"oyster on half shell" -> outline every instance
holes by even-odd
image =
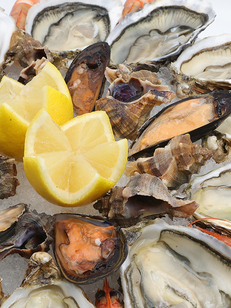
[[[62,278],[59,270],[50,255],[44,252],[33,253],[30,259],[21,286],[15,290],[11,296],[6,299],[3,299],[2,308],[24,308],[28,307],[51,308],[92,308],[95,306],[90,303],[81,289],[75,285]]]
[[[115,28],[106,40],[111,46],[111,58],[112,62],[117,64],[125,62],[130,63],[142,63],[158,61],[169,59],[177,56],[180,52],[194,41],[200,32],[206,28],[215,18],[215,13],[212,8],[210,3],[204,1],[182,0],[165,0],[161,1],[154,1],[144,5],[143,9],[137,12],[128,14]]]
[[[194,44],[183,51],[176,61],[171,64],[171,68],[174,78],[174,84],[175,84],[178,97],[183,98],[203,92],[210,91],[217,89],[222,89],[226,90],[231,88],[231,34],[222,34],[222,35],[207,37],[198,41]]]
[[[125,308],[136,308],[153,307],[157,308],[168,307],[176,307],[193,308],[197,307],[206,308],[227,308],[231,306],[231,286],[230,282],[231,264],[231,248],[221,241],[194,228],[177,225],[169,225],[160,219],[147,226],[138,225],[125,230],[127,237],[136,239],[131,244],[128,257],[121,268],[122,276],[122,282],[124,293]]]

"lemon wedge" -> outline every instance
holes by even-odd
[[[39,194],[47,200],[52,203],[63,206],[81,206],[93,202],[109,191],[117,182],[121,176],[126,166],[128,151],[128,143],[126,139],[115,141],[110,122],[106,112],[102,111],[97,111],[79,116],[74,118],[63,125],[59,126],[54,122],[45,109],[41,109],[28,127],[25,140],[24,167],[25,173],[30,183]]]
[[[69,91],[61,74],[55,66],[48,62],[37,76],[36,76],[27,84],[25,86],[11,78],[4,76],[0,84],[0,153],[13,157],[17,160],[21,161],[24,153],[24,143],[26,131],[31,121],[37,113],[42,107],[45,108],[50,115],[59,125],[63,124],[73,118],[73,106]]]

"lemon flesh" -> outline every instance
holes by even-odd
[[[72,119],[62,126],[58,126],[43,108],[36,116],[28,128],[25,141],[24,166],[26,175],[31,184],[40,195],[52,203],[63,206],[78,206],[90,203],[101,197],[111,189],[117,182],[121,176],[126,166],[128,151],[128,144],[126,139],[115,141],[108,116],[104,111],[98,111],[82,115]]]

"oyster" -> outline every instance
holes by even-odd
[[[38,307],[45,308],[62,307],[77,308],[81,307],[88,308],[92,308],[95,306],[90,303],[81,289],[75,285],[63,279],[59,270],[50,255],[44,252],[37,252],[32,255],[29,261],[27,269],[20,287],[16,289],[10,297],[4,300],[1,306],[3,308],[18,307],[22,308],[27,307]]]
[[[109,116],[113,131],[116,137],[123,138],[134,139],[138,130],[149,117],[150,113],[154,106],[160,105],[163,103],[168,104],[175,96],[174,92],[171,92],[168,86],[153,83],[149,81],[154,79],[159,83],[155,73],[147,72],[143,70],[139,71],[124,75],[123,73],[122,78],[118,78],[109,86],[107,95],[96,101],[96,110],[104,110]]]
[[[16,176],[17,176],[17,172],[14,159],[5,157],[0,155],[0,199],[9,198],[7,197],[14,196],[16,193],[16,188],[19,184],[19,182]]]
[[[96,218],[75,214],[55,214],[56,221],[54,226],[55,238],[54,252],[57,262],[65,278],[75,283],[82,284],[91,283],[103,278],[111,274],[118,269],[125,259],[127,254],[127,248],[125,239],[120,229],[108,221],[105,221],[101,218]]]
[[[104,78],[104,72],[106,68],[109,63],[110,57],[110,48],[108,44],[104,42],[100,42],[91,45],[86,48],[74,59],[69,68],[66,75],[65,80],[69,89],[72,98],[74,109],[77,115],[80,115],[84,113],[90,112],[94,109],[95,103],[98,97],[103,84]]]
[[[147,226],[139,225],[125,230],[129,238],[136,239],[131,244],[128,258],[121,267],[122,277],[122,284],[124,292],[124,300],[126,308],[160,307],[179,307],[228,308],[231,304],[231,287],[230,283],[231,259],[231,247],[211,236],[193,228],[176,225],[169,225],[160,219]]]
[[[204,175],[195,177],[189,184],[185,191],[189,194],[191,200],[195,200],[200,205],[197,210],[197,213],[207,217],[212,217],[226,219],[231,220],[231,202],[230,204],[231,196],[231,188],[230,184],[231,172],[231,162],[226,165],[211,171]]]
[[[0,260],[1,260],[11,254],[17,253],[24,257],[29,258],[34,252],[39,251],[49,251],[49,246],[53,240],[53,230],[54,218],[44,213],[39,214],[35,211],[30,212],[27,205],[16,205],[15,207],[11,207],[6,210],[3,210],[1,214],[2,216],[2,223],[6,224],[5,231],[0,233]]]
[[[157,148],[151,158],[140,158],[134,162],[130,162],[127,166],[125,170],[125,175],[130,176],[136,173],[146,173],[154,175],[160,178],[165,185],[169,188],[173,189],[179,188],[179,186],[189,181],[191,175],[200,172],[200,167],[204,165],[208,159],[212,158],[212,152],[196,144],[193,144],[190,139],[190,134],[180,135],[172,138],[169,142],[164,148]]]
[[[150,219],[162,215],[169,214],[170,216],[187,218],[193,214],[199,205],[194,201],[178,199],[171,195],[167,188],[159,178],[148,174],[137,175],[132,176],[128,184],[124,187],[119,187],[117,186],[111,190],[109,194],[99,200],[94,204],[94,208],[110,219],[115,221],[123,227],[133,225],[146,218]]]
[[[136,157],[145,154],[153,153],[154,149],[157,147],[165,145],[169,140],[171,138],[180,134],[189,133],[193,142],[201,138],[218,127],[221,122],[227,118],[231,111],[231,106],[230,102],[231,96],[231,91],[214,91],[212,92],[187,98],[172,104],[163,109],[157,114],[148,120],[141,128],[130,148],[129,155]]]
[[[123,7],[122,2],[119,0],[104,1],[100,0],[81,0],[77,1],[73,0],[66,2],[62,0],[52,0],[50,1],[40,0],[40,2],[31,7],[28,13],[25,26],[26,32],[46,46],[51,50],[61,51],[77,49],[82,49],[94,43],[101,41],[105,41],[110,32],[115,26],[121,16]]]
[[[231,88],[231,73],[230,69],[231,65],[231,34],[221,34],[223,35],[207,37],[197,42],[182,52],[182,53],[175,62],[171,64],[171,68],[174,78],[173,84],[175,84],[178,97],[183,98],[203,92],[211,91],[217,89],[223,89],[227,90]]]
[[[111,47],[111,59],[113,63],[119,64],[124,62],[131,63],[139,62],[144,63],[167,60],[177,56],[183,49],[192,44],[198,34],[208,26],[215,19],[215,13],[212,8],[210,3],[198,1],[184,0],[165,0],[163,1],[154,1],[145,5],[142,10],[137,12],[128,14],[115,28],[110,34],[107,41]]]

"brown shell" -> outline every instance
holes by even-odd
[[[127,138],[133,140],[141,126],[146,122],[150,115],[150,113],[154,106],[160,106],[162,103],[167,104],[175,97],[175,94],[169,90],[169,87],[164,85],[154,84],[147,79],[150,74],[143,71],[128,75],[128,78],[118,78],[110,85],[108,94],[97,101],[95,106],[96,110],[101,110],[106,111],[110,119],[113,131],[116,137],[121,138]],[[114,98],[111,94],[114,88],[121,85],[130,85],[135,87],[138,90],[136,91],[143,94],[139,98],[135,97],[131,101],[125,102]]]
[[[184,135],[180,135],[175,137],[163,148],[157,148],[155,151],[153,156],[149,158],[139,158],[137,161],[129,163],[125,171],[125,175],[130,176],[137,172],[140,173],[146,173],[154,175],[160,178],[166,186],[172,189],[176,189],[181,185],[189,181],[191,175],[199,172],[201,167],[206,163],[206,161],[212,157],[212,152],[205,148],[203,148],[199,145],[192,143],[189,134]]]
[[[7,197],[14,196],[16,193],[16,187],[20,184],[17,178],[17,172],[15,162],[16,161],[12,158],[8,158],[0,155],[0,199],[9,198]]]
[[[119,223],[121,227],[125,227],[133,225],[145,218],[153,218],[161,215],[168,214],[176,217],[187,218],[193,214],[199,205],[195,201],[178,199],[171,195],[167,188],[159,178],[155,176],[147,174],[140,174],[138,175],[132,176],[128,184],[124,187],[116,187],[112,189],[108,195],[100,199],[94,204],[94,208],[96,209],[105,216]]]

